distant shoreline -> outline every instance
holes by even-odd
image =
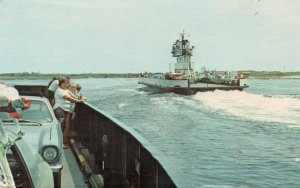
[[[73,74],[67,74],[51,73],[47,74],[37,73],[29,73],[26,72],[22,73],[6,73],[0,74],[0,80],[49,80],[53,78],[53,76],[68,76],[73,79],[78,79],[97,78],[138,78],[139,73],[95,73]],[[291,72],[269,71],[238,71],[241,72],[249,72],[249,76],[248,79],[300,79],[300,71],[295,72]]]
[[[253,79],[266,80],[270,80],[274,79],[275,81],[275,79],[280,80],[296,80],[300,79],[300,77],[289,78],[285,77],[250,77],[246,79]]]
[[[248,71],[250,72],[249,77],[249,79],[285,79],[300,79],[300,73],[299,71],[295,72],[289,72],[271,71]]]
[[[0,74],[0,80],[50,80],[55,76],[68,76],[73,79],[78,79],[97,78],[137,78],[139,74],[135,73],[102,73],[78,74],[65,74],[53,73],[49,74],[31,73],[11,73],[7,74]]]

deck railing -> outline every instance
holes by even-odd
[[[160,161],[163,157],[151,144],[138,134],[127,126],[105,113],[95,108],[87,103],[76,105],[77,118],[74,122],[73,128],[77,133],[77,140],[83,145],[88,148],[90,153],[94,155],[96,167],[96,171],[104,176],[104,181],[105,187],[111,187],[115,186],[120,187],[164,187],[176,187],[176,185],[161,164]]]

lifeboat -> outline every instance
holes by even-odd
[[[182,80],[182,75],[184,74],[180,73],[170,73],[170,76],[171,80]]]

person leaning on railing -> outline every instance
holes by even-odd
[[[84,99],[79,99],[71,95],[70,94],[68,88],[67,90],[68,84],[68,79],[64,78],[63,77],[60,81],[59,79],[59,87],[56,91],[54,96],[55,100],[55,103],[53,107],[56,118],[59,119],[63,118],[65,121],[65,126],[64,130],[63,135],[64,148],[68,148],[69,144],[69,133],[71,117],[70,108],[71,110],[71,103],[76,103],[83,102],[86,100]]]
[[[80,100],[81,99],[86,100],[86,97],[82,96],[80,92],[81,88],[80,84],[74,83],[75,82],[70,82],[70,84],[68,86],[69,94],[73,97],[74,97]],[[74,109],[75,111],[75,103],[71,102],[71,109],[70,107],[71,119],[73,120],[75,118],[75,114]]]
[[[68,88],[70,96],[75,97],[73,98],[79,99],[78,96],[76,89],[76,83],[72,82],[71,81],[68,85],[67,90]],[[76,103],[72,102],[71,101],[70,108],[69,112],[72,114],[74,112],[75,108],[75,104]]]
[[[49,81],[48,88],[48,98],[50,102],[51,105],[53,106],[55,102],[54,97],[54,95],[56,91],[59,87],[59,81],[65,77],[59,76],[54,76],[50,82]],[[70,82],[70,78],[68,77],[66,77],[67,81]]]

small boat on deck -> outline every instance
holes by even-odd
[[[178,40],[173,44],[171,53],[173,57],[176,57],[177,61],[174,67],[175,68],[174,72],[170,72],[165,74],[158,74],[146,73],[140,74],[138,79],[138,83],[141,84],[158,89],[163,92],[172,92],[180,94],[191,95],[199,92],[219,90],[242,90],[249,87],[247,84],[245,77],[242,72],[212,71],[208,71],[204,68],[199,72],[194,71],[194,63],[190,60],[193,54],[194,46],[190,46],[190,42],[186,38],[186,33],[181,33],[181,40]]]

